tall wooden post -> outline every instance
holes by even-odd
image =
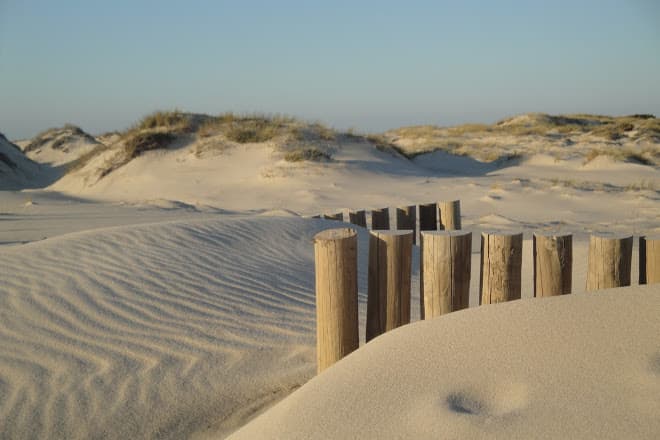
[[[410,322],[410,303],[412,248],[412,231],[372,231],[370,235],[369,252],[368,293],[366,335],[366,342],[385,332]]]
[[[356,211],[349,211],[349,222],[358,226],[364,227],[365,228],[367,227],[366,218],[366,214],[364,210],[360,210]]]
[[[319,373],[354,350],[359,347],[358,320],[357,255],[357,233],[354,229],[346,228],[324,230],[314,236],[316,293],[317,337],[317,369]]]
[[[343,213],[341,212],[337,212],[339,213],[329,214],[323,214],[323,218],[329,220],[343,221]]]
[[[471,270],[471,251],[472,233],[457,231],[431,231],[422,233],[424,242],[422,258],[424,269],[423,278],[424,278],[422,295],[424,308],[424,319],[428,319],[436,316],[466,308],[469,304],[469,293]]]
[[[625,286],[631,285],[631,268],[633,236],[625,236],[605,235],[591,235],[589,244],[588,267],[586,286],[586,290],[591,291],[602,289]]]
[[[639,238],[639,284],[649,284],[660,283],[660,235],[655,235],[653,236],[645,236]]]
[[[375,209],[371,211],[372,221],[372,230],[390,230],[389,213],[389,208],[382,208],[380,209]]]
[[[397,230],[412,230],[413,240],[413,244],[416,244],[416,205],[400,207],[396,208]]]
[[[539,297],[561,295],[571,293],[572,283],[572,234],[557,235],[540,233],[536,233],[533,237],[534,286],[534,296]]]
[[[461,230],[461,221],[460,200],[454,200],[452,201],[443,201],[438,204],[439,212],[439,230]]]
[[[436,203],[427,204],[419,205],[419,226],[420,234],[422,230],[423,231],[432,231],[438,229],[437,224],[437,207]]]
[[[481,260],[480,283],[480,304],[489,304],[521,299],[521,282],[522,248],[523,237],[522,233],[484,233],[481,238]]]

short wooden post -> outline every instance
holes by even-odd
[[[416,244],[416,205],[400,207],[396,208],[397,228],[399,230],[411,230],[413,237],[413,244]]]
[[[372,230],[390,230],[389,213],[389,208],[382,208],[380,209],[375,209],[371,211],[372,221]]]
[[[439,212],[439,230],[461,230],[461,221],[460,200],[454,200],[452,201],[443,201],[438,204]]]
[[[660,283],[660,235],[655,235],[653,236],[644,236],[639,238],[639,284],[649,284]]]
[[[361,210],[357,211],[349,211],[349,222],[358,226],[364,227],[365,228],[367,227],[366,218],[366,214],[364,210]]]
[[[317,334],[317,369],[319,373],[359,347],[358,320],[357,255],[357,232],[350,228],[324,230],[314,236],[315,263]]]
[[[587,291],[626,286],[631,285],[631,268],[633,236],[621,236],[604,234],[590,236],[588,260],[588,268],[586,286]]]
[[[366,337],[367,342],[385,332],[410,322],[410,303],[412,248],[412,231],[372,231],[370,235],[369,252],[368,291]]]
[[[436,203],[427,204],[419,205],[419,228],[420,232],[422,231],[437,230],[437,207]]]
[[[534,288],[534,297],[541,297],[567,294],[571,293],[572,285],[572,234],[557,235],[542,233],[535,233],[533,237]]]
[[[343,213],[341,212],[337,212],[339,213],[329,214],[323,214],[323,218],[328,220],[343,221]]]
[[[480,283],[480,304],[489,304],[521,299],[521,282],[522,248],[523,237],[522,233],[489,233],[483,232],[481,239],[481,260]]]
[[[469,304],[469,293],[471,270],[471,251],[472,233],[457,231],[430,231],[422,233],[424,242],[422,258],[424,267],[423,291],[424,319],[427,319],[454,311],[467,308]]]

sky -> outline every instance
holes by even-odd
[[[344,129],[375,132],[406,125],[433,124],[444,126],[468,122],[492,122],[522,112],[623,114],[652,113],[660,116],[660,0],[563,0],[343,1],[222,1],[191,1],[0,0],[0,131],[11,139],[28,138],[47,128],[73,123],[92,133],[124,129],[151,111],[172,109],[213,114],[229,111],[286,114]]]

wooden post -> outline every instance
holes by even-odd
[[[603,235],[591,235],[589,244],[588,267],[586,286],[586,291],[592,291],[609,288],[627,286],[631,285],[631,268],[633,237],[629,236]]]
[[[425,319],[430,318],[454,311],[467,308],[469,304],[469,293],[471,270],[471,251],[472,233],[457,231],[431,231],[422,233],[424,242],[422,258],[424,268],[423,279],[422,303],[425,309],[423,314]]]
[[[640,237],[639,242],[639,284],[649,284],[660,283],[660,235],[656,235],[652,236],[648,236]]]
[[[541,297],[567,294],[571,293],[572,283],[572,234],[557,235],[541,233],[536,233],[533,237],[534,288],[534,297]]]
[[[413,244],[416,244],[416,205],[408,206],[396,208],[397,226],[397,230],[412,230],[413,240]]]
[[[323,218],[329,220],[343,221],[343,213],[341,212],[337,212],[339,213],[329,214],[323,214]]]
[[[369,253],[368,290],[366,336],[366,342],[385,332],[410,322],[410,302],[412,251],[412,231],[374,231],[370,232]]]
[[[366,214],[364,210],[360,210],[358,211],[349,211],[349,219],[350,223],[366,228],[367,227],[366,218]]]
[[[489,304],[521,299],[521,283],[522,245],[523,237],[522,233],[489,233],[483,232],[481,239],[481,260],[480,283],[480,304]]]
[[[389,217],[389,208],[382,208],[380,209],[375,209],[371,211],[372,221],[372,230],[390,230]]]
[[[324,230],[314,236],[315,261],[317,333],[317,369],[319,373],[359,347],[358,320],[357,255],[357,232],[350,228]]]
[[[437,230],[437,205],[434,203],[429,204],[419,205],[419,228],[421,234],[421,231]]]
[[[461,230],[461,221],[460,200],[454,200],[452,201],[446,201],[438,203],[439,213],[439,230]]]

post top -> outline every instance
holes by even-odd
[[[372,230],[371,229],[370,234],[377,236],[395,236],[412,235],[414,231],[410,230],[394,230],[390,229],[388,230]]]
[[[472,231],[462,230],[432,230],[428,231],[421,231],[422,236],[437,236],[454,237],[470,235],[472,234]]]
[[[314,241],[329,241],[340,240],[349,238],[357,236],[356,230],[352,228],[336,228],[324,230],[318,233],[314,236]]]
[[[522,237],[523,233],[522,232],[514,231],[499,231],[489,230],[487,231],[482,231],[482,237],[493,236],[511,237],[518,236]]]
[[[632,235],[623,233],[619,233],[603,231],[597,232],[592,232],[590,238],[590,239],[594,239],[619,240],[623,240],[632,239],[633,237]]]
[[[534,232],[534,236],[541,237],[547,237],[560,238],[569,237],[573,235],[571,232],[561,231],[563,232],[553,231],[536,231],[538,232]]]
[[[639,238],[642,238],[647,241],[656,241],[660,240],[660,233],[656,234],[653,234],[643,235]]]

